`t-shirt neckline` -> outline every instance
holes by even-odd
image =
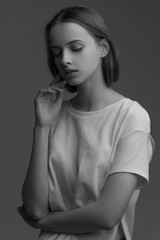
[[[119,105],[119,104],[130,100],[130,99],[126,97],[124,98],[123,98],[113,103],[108,105],[96,110],[92,111],[82,111],[77,109],[72,106],[71,101],[72,100],[69,100],[67,101],[68,109],[74,114],[78,116],[94,116],[99,114],[105,111],[106,110],[111,109],[116,106]]]

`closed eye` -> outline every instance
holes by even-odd
[[[57,57],[62,54],[62,51],[57,49],[53,50],[52,51],[53,57]],[[75,52],[79,52],[83,50],[84,47],[73,47],[72,46],[71,51]]]
[[[72,51],[77,52],[82,50],[84,48],[82,47],[78,48],[73,48]]]

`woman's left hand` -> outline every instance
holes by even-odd
[[[35,220],[26,215],[23,205],[22,207],[18,207],[17,210],[20,215],[26,223],[30,225],[30,226],[34,228],[39,229],[41,228],[41,225],[40,220]]]

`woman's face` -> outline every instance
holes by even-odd
[[[101,71],[101,53],[100,46],[96,42],[94,38],[89,34],[87,30],[78,24],[71,22],[61,23],[54,26],[50,31],[50,44],[55,63],[56,66],[62,77],[62,78],[66,80],[68,84],[72,85],[76,85],[80,84],[89,79],[93,78],[94,74],[97,74],[97,71]]]

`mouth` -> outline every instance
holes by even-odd
[[[70,76],[73,75],[78,72],[78,70],[72,69],[69,69],[65,70],[65,72],[66,76]]]

